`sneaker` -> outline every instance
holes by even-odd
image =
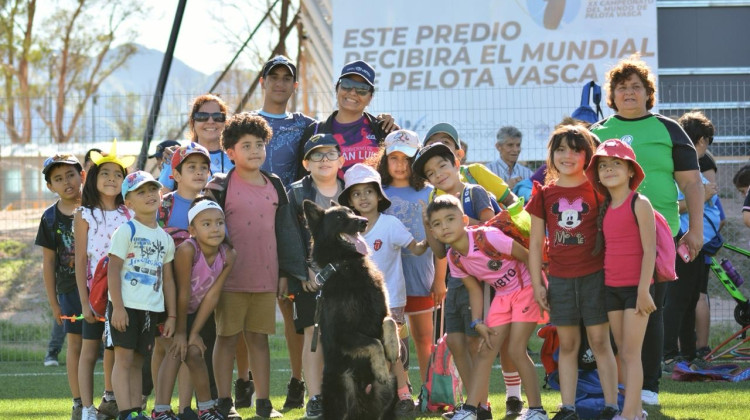
[[[455,406],[454,411],[450,411],[444,412],[441,416],[442,419],[448,420],[452,419],[455,414],[462,409],[462,404],[460,403]]]
[[[520,416],[522,413],[524,402],[517,397],[511,395],[506,401],[506,417],[511,416]]]
[[[669,359],[665,359],[662,363],[662,372],[667,375],[671,375],[673,371],[676,364],[684,360],[685,359],[680,356],[676,356],[676,357]]]
[[[233,402],[231,398],[219,398],[217,403],[216,408],[223,418],[227,420],[242,420],[242,417],[238,414],[236,410]]]
[[[705,357],[713,350],[709,347],[703,347],[696,350],[696,357],[701,359],[705,359]]]
[[[274,409],[270,400],[271,399],[256,399],[256,415],[263,418],[282,418],[283,416],[281,413]]]
[[[559,412],[558,410],[557,414],[551,419],[554,420],[578,420],[579,418],[576,411],[570,409],[566,407],[561,407]]]
[[[612,420],[618,413],[618,409],[612,408],[614,407],[605,406],[603,410],[600,413],[598,419],[601,420]]]
[[[642,403],[646,404],[647,405],[659,405],[658,394],[658,393],[648,390],[643,389],[641,392],[641,397]]]
[[[488,407],[486,408],[479,406],[477,410],[477,419],[480,420],[491,420],[493,419],[491,409],[491,407],[488,402]]]
[[[283,406],[284,409],[296,409],[304,407],[305,386],[304,382],[292,377],[289,382],[287,388],[287,393],[285,402]]]
[[[691,361],[689,365],[690,369],[694,371],[707,369],[707,368],[711,367],[711,363],[706,361],[701,358],[696,357]]]
[[[98,409],[98,419],[101,420],[117,419],[119,415],[119,411],[116,400],[107,401],[103,397]]]
[[[322,395],[315,395],[309,399],[306,405],[305,410],[305,417],[308,419],[317,419],[321,417],[323,412],[322,407]]]
[[[91,407],[84,407],[82,408],[81,417],[82,420],[98,420],[98,413],[96,408],[92,405]]]
[[[413,400],[409,399],[402,399],[397,402],[395,408],[395,413],[397,418],[408,417],[413,417],[415,414],[416,408]]]
[[[154,420],[179,420],[175,414],[171,409],[163,412],[157,412],[153,410],[152,409],[151,415],[151,419]]]
[[[255,389],[253,380],[246,381],[242,379],[238,378],[235,382],[235,397],[234,406],[237,408],[248,408],[252,406],[252,397],[254,393]]]
[[[59,352],[57,351],[49,351],[45,357],[44,362],[44,366],[47,367],[52,367],[59,366],[58,357]]]
[[[82,418],[82,413],[83,407],[81,406],[73,406],[72,409],[71,420],[81,420]]]
[[[463,408],[459,409],[461,410],[456,411],[452,417],[453,420],[477,420],[477,414]]]
[[[548,416],[545,412],[539,411],[532,409],[528,409],[525,413],[522,418],[522,419],[527,420],[549,420]]]
[[[211,408],[206,410],[199,410],[198,414],[196,419],[203,420],[225,420],[215,408]],[[188,408],[186,411],[190,409]]]
[[[193,411],[191,407],[186,407],[183,411],[183,412],[177,415],[178,419],[183,420],[199,420],[199,418],[198,414],[194,411]]]

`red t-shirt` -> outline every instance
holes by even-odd
[[[597,272],[603,268],[604,251],[592,256],[596,241],[599,207],[604,199],[594,191],[590,183],[586,182],[576,187],[560,187],[553,183],[546,185],[533,196],[525,208],[531,214],[544,220],[546,224],[549,262],[549,274],[556,277],[571,278],[584,276]]]

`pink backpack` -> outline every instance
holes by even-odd
[[[456,405],[463,402],[462,389],[462,383],[451,354],[447,344],[447,335],[445,334],[433,345],[429,362],[427,376],[427,380],[422,386],[419,398],[420,404],[420,408],[422,412],[450,411],[454,410]],[[437,322],[437,311],[434,311],[433,320]],[[440,325],[442,330],[443,321]]]
[[[654,278],[655,282],[667,282],[677,280],[677,275],[675,270],[676,250],[675,243],[668,223],[662,214],[654,210],[656,234],[656,256]],[[635,215],[634,209],[635,201],[639,194],[636,191],[631,202],[631,209]]]

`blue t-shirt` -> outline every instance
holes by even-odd
[[[234,166],[234,165],[224,151],[220,150],[209,151],[211,161],[210,166],[210,170],[212,175],[216,173],[228,173]],[[170,177],[172,173],[171,163],[164,162],[159,177],[159,182],[165,187],[171,190],[175,190],[174,180]]]
[[[173,195],[173,199],[172,208],[167,226],[168,227],[173,227],[181,229],[188,229],[188,213],[192,200],[181,197],[176,191]]]
[[[266,147],[266,158],[261,169],[275,174],[281,178],[283,185],[287,187],[296,180],[298,167],[302,161],[300,142],[302,134],[306,127],[316,121],[300,113],[271,114],[258,109],[255,113],[263,117],[268,123],[272,129],[273,133],[272,139]]]
[[[400,187],[384,186],[384,191],[392,204],[384,213],[397,217],[406,227],[416,241],[423,241],[426,236],[422,219],[422,206],[420,200],[427,205],[433,186],[427,186],[418,192],[411,187]],[[434,277],[435,270],[432,251],[428,249],[422,256],[415,256],[406,248],[401,249],[402,266],[406,283],[406,290],[407,296],[429,296]]]

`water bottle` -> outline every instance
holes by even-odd
[[[744,280],[740,274],[736,271],[731,263],[728,259],[722,257],[720,264],[734,284],[737,287],[741,286],[744,282]]]

